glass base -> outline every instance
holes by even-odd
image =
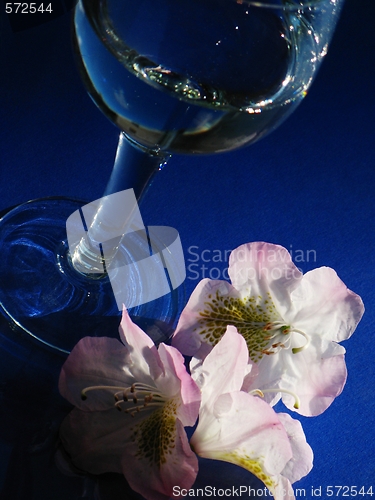
[[[77,273],[71,266],[66,238],[66,221],[71,214],[86,203],[64,198],[46,198],[25,203],[7,212],[0,220],[0,305],[3,313],[10,322],[12,328],[21,330],[46,346],[67,355],[80,338],[87,336],[107,336],[118,338],[118,329],[121,313],[118,309],[109,279],[105,276],[93,275],[93,278]],[[175,321],[184,304],[185,298],[183,285],[169,293],[151,302],[132,308],[129,312],[133,320],[157,343],[168,340],[172,334]]]

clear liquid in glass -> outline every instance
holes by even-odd
[[[270,8],[238,0],[158,0],[81,0],[75,13],[76,44],[83,76],[90,94],[100,109],[134,141],[146,147],[176,153],[214,153],[228,151],[253,143],[278,126],[295,108],[306,94],[320,61],[325,54],[330,27],[326,17],[339,9],[333,0],[317,0],[302,9],[290,0],[273,0]],[[335,20],[332,14],[332,26]]]

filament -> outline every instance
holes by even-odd
[[[109,391],[118,390],[124,390],[124,388],[122,387],[112,386],[98,385],[96,386],[89,386],[85,388],[81,391],[81,398],[83,401],[87,399],[87,392],[89,392],[95,390],[111,390]]]
[[[272,389],[274,388],[269,388],[271,389],[266,389],[262,390],[256,389],[255,390],[250,392],[250,394],[259,395],[260,397],[264,397],[264,394],[269,393],[284,393],[290,395],[294,398],[294,408],[299,410],[300,406],[300,400],[296,393],[292,391],[284,389],[278,388]]]
[[[298,353],[302,351],[308,347],[310,343],[310,338],[307,334],[300,330],[296,329],[293,328],[292,331],[293,332],[297,333],[304,337],[305,341],[306,341],[304,345],[301,346],[296,348],[292,348],[292,353],[294,354]]]
[[[108,390],[112,392],[115,400],[114,406],[120,411],[129,414],[134,417],[137,413],[150,407],[159,407],[164,405],[166,400],[165,396],[161,393],[153,386],[147,384],[135,382],[130,387],[108,386],[104,385],[90,386],[81,391],[81,399],[86,400],[90,391],[103,390]],[[132,402],[135,406],[126,407],[128,406],[125,404]]]

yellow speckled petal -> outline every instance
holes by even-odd
[[[166,500],[172,496],[173,486],[177,484],[182,488],[190,488],[194,482],[198,468],[197,457],[191,449],[183,425],[176,416],[177,410],[176,402],[172,400],[163,407],[152,413],[149,417],[133,427],[128,446],[127,453],[122,462],[123,472],[132,488],[146,498],[164,499]]]
[[[186,355],[195,355],[202,344],[207,344],[213,347],[217,344],[224,334],[228,325],[234,326],[245,339],[251,359],[255,362],[259,361],[267,351],[272,336],[269,330],[269,325],[276,323],[282,324],[282,320],[275,307],[270,293],[266,292],[264,296],[259,295],[243,297],[228,283],[220,281],[203,280],[196,288],[182,314],[173,339],[173,345]]]

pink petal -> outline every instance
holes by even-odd
[[[273,496],[275,500],[285,500],[286,498],[289,500],[294,500],[296,499],[292,486],[290,482],[287,478],[282,475],[279,475],[275,480],[277,484],[276,485],[273,492]]]
[[[313,464],[313,451],[306,441],[306,438],[300,421],[293,419],[289,414],[283,413],[278,413],[278,417],[285,428],[292,448],[293,458],[287,463],[282,472],[282,475],[286,477],[292,484],[304,477],[311,471]]]
[[[88,412],[74,409],[64,420],[60,428],[60,436],[64,447],[70,456],[75,466],[86,472],[94,474],[99,474],[107,472],[115,472],[122,473],[121,464],[122,457],[129,438],[128,433],[124,433],[124,414],[119,412],[115,409],[97,412]],[[131,422],[131,416],[127,416]]]
[[[270,293],[275,304],[277,311],[281,314],[290,307],[290,294],[299,284],[302,278],[302,274],[294,264],[288,251],[281,246],[263,242],[256,242],[243,245],[234,250],[230,255],[228,272],[232,283],[235,289],[239,291],[242,297],[250,296],[266,298],[268,292]]]
[[[233,326],[228,326],[224,335],[204,360],[202,364],[192,369],[192,376],[202,391],[202,405],[207,404],[214,404],[217,397],[224,393],[240,390],[244,377],[248,370],[248,350],[244,339]]]
[[[239,299],[239,294],[228,282],[215,280],[203,279],[196,287],[181,315],[175,332],[172,341],[172,345],[185,355],[202,357],[197,354],[203,343],[211,345],[215,345],[225,333],[227,324],[233,324],[234,318],[226,311],[221,312],[215,311],[215,307],[213,301],[217,299],[217,294],[219,297]],[[215,321],[214,330],[214,336],[212,330],[206,321]]]
[[[134,418],[115,409],[101,412],[88,412],[75,409],[64,420],[60,429],[60,436],[64,447],[70,456],[74,465],[86,473],[101,474],[107,472],[123,473],[133,489],[142,494],[147,500],[166,499],[172,496],[174,485],[189,489],[194,482],[197,474],[198,464],[197,458],[191,449],[182,423],[172,415],[168,415],[162,410],[158,412],[146,410],[135,414]]]
[[[212,412],[209,406],[202,407],[197,428],[191,439],[191,443],[198,455],[204,458],[210,458],[234,463],[247,469],[261,479],[270,490],[274,490],[278,481],[278,476],[292,456],[292,450],[285,430],[275,413],[269,405],[260,399],[243,392],[239,391],[222,395],[217,399]]]
[[[275,355],[265,356],[259,364],[259,377],[252,381],[252,384],[243,388],[249,391],[256,389],[265,390],[272,388],[276,393],[265,394],[265,400],[271,404],[275,404],[281,395],[284,403],[288,408],[305,416],[313,416],[318,415],[325,411],[337,396],[341,393],[346,381],[347,375],[344,354],[345,350],[340,345],[330,342],[325,342],[318,338],[313,338],[307,350],[294,354],[282,351]],[[277,393],[277,389],[292,391],[297,395],[300,401],[299,409],[294,408],[296,398],[283,392]],[[274,374],[272,378],[268,377],[270,373]]]
[[[163,367],[161,363],[157,349],[150,337],[134,323],[132,321],[127,311],[124,306],[121,323],[119,329],[120,337],[126,347],[128,347],[131,356],[132,364],[132,372],[135,378],[144,381],[144,375],[149,375],[151,380],[155,380],[163,371]]]
[[[285,405],[290,409],[306,416],[320,415],[342,391],[346,381],[347,374],[344,355],[345,350],[341,345],[325,340],[318,336],[312,336],[308,348],[300,352],[293,354],[290,349],[282,349],[277,353],[263,357],[257,365],[258,371],[254,378],[251,373],[245,378],[242,389],[247,392],[257,389],[263,390],[274,389],[273,393],[266,393],[264,399],[273,406],[281,397]],[[298,396],[300,403],[299,410],[294,407],[296,401],[294,397],[281,390],[291,391]],[[277,392],[279,388],[282,392]]]
[[[313,355],[313,350],[311,344],[308,349],[295,355],[294,368],[300,375],[294,386],[289,386],[287,378],[281,384],[283,388],[293,390],[299,396],[300,402],[300,408],[296,411],[300,414],[306,416],[314,416],[319,415],[325,411],[342,391],[346,381],[347,373],[344,355],[340,354],[325,358],[317,359]],[[282,398],[284,403],[289,409],[293,410],[294,400],[286,394],[282,394]]]
[[[86,401],[81,400],[81,390],[91,386],[118,386],[125,387],[132,384],[132,378],[126,375],[124,370],[129,362],[130,358],[128,349],[116,339],[102,337],[97,338],[85,337],[78,342],[63,365],[59,380],[59,390],[62,396],[78,408],[86,410],[104,410],[113,407],[115,390],[107,389],[90,391]]]
[[[178,409],[177,416],[184,426],[193,426],[196,422],[198,415],[201,397],[200,390],[192,378],[188,373],[185,366],[183,357],[179,351],[172,347],[160,343],[158,351],[165,370],[165,375],[157,380],[157,386],[167,397],[172,397],[178,394],[181,398],[181,404]]]
[[[161,442],[152,440],[144,444],[144,449],[139,449],[139,441],[133,440],[128,447],[122,461],[123,472],[133,490],[139,493],[148,500],[166,500],[173,496],[173,487],[177,486],[188,489],[193,485],[198,471],[198,459],[191,449],[182,423],[178,419],[168,425],[169,443],[165,433],[160,433]],[[157,453],[167,444],[167,449],[161,456]],[[150,448],[154,443],[155,449]]]
[[[333,269],[325,267],[312,270],[304,275],[299,287],[292,293],[293,308],[288,315],[287,321],[308,334],[318,334],[329,340],[339,342],[350,337],[356,328],[364,312],[363,302],[359,296],[347,288]]]

